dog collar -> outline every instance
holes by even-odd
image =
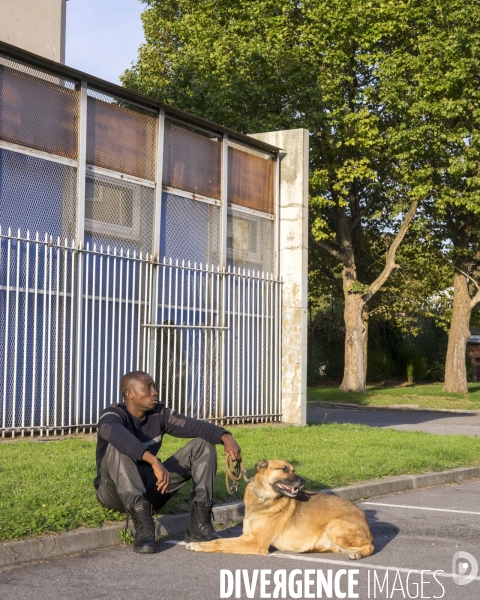
[[[259,499],[267,502],[276,499],[274,498],[267,498],[261,495],[256,488],[255,483],[254,481],[253,483],[253,491],[255,496]]]

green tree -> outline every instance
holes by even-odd
[[[396,254],[397,266],[385,284],[369,303],[364,317],[368,320],[367,334],[372,325],[377,333],[389,328],[408,338],[412,335],[420,340],[434,329],[447,330],[451,320],[451,305],[452,295],[451,269],[442,236],[444,230],[441,226],[434,228],[428,215],[419,211]],[[343,301],[341,269],[332,257],[325,256],[318,244],[312,243],[310,249],[309,282],[310,350],[309,359],[313,364],[309,365],[310,381],[315,382],[318,378],[320,365],[330,378],[338,372],[338,354],[331,344],[344,338],[344,328],[337,314],[337,308]],[[397,232],[384,228],[374,232],[369,228],[366,232],[373,236],[367,247],[369,251],[367,263],[380,269],[384,262],[385,253]],[[369,353],[365,352],[365,371],[369,373],[370,354],[378,347],[378,340],[371,344],[369,332],[365,337],[365,346],[369,346]],[[424,357],[428,363],[434,356]],[[395,374],[401,375],[399,364]],[[377,379],[379,366],[375,370]],[[385,373],[383,378],[388,378],[389,374]]]
[[[469,326],[472,310],[480,300],[479,285],[468,285],[479,262],[480,190],[479,166],[480,162],[480,87],[479,83],[480,63],[480,3],[476,0],[467,3],[461,0],[410,1],[408,10],[403,15],[403,27],[410,32],[410,42],[400,51],[392,53],[382,67],[385,84],[382,94],[392,113],[405,116],[411,126],[407,129],[397,127],[399,137],[409,140],[418,160],[413,163],[414,168],[423,173],[431,192],[429,209],[432,221],[443,229],[444,249],[452,264],[454,293],[445,374],[445,391],[467,393],[465,359],[466,341],[470,334]]]
[[[420,77],[424,92],[437,85],[414,59],[432,50],[427,46],[412,49],[412,39],[416,39],[417,19],[426,32],[439,2],[401,2],[350,0],[313,0],[305,2],[290,0],[144,0],[148,8],[142,15],[147,43],[140,48],[138,62],[121,77],[124,85],[194,113],[246,132],[305,127],[311,132],[311,241],[337,261],[342,273],[345,308],[345,368],[342,389],[361,391],[365,389],[365,353],[369,306],[397,266],[395,256],[421,201],[434,204],[445,181],[437,181],[436,164],[445,159],[440,144],[431,144],[431,128],[423,126],[430,117],[419,108],[424,99],[414,92]],[[386,241],[382,262],[371,259],[381,233]],[[413,73],[407,77],[400,68],[403,60]]]

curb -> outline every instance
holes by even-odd
[[[322,492],[334,494],[348,500],[356,501],[375,496],[379,496],[408,491],[416,489],[443,485],[451,483],[460,482],[471,479],[480,478],[480,466],[473,467],[461,467],[450,470],[414,475],[405,475],[376,480],[328,490],[322,490]]]
[[[405,412],[435,412],[459,414],[467,414],[480,415],[480,411],[465,409],[448,409],[419,407],[418,405],[360,405],[352,403],[334,402],[314,400],[314,401],[307,401],[307,411],[310,406],[316,406],[324,408],[341,408],[346,409],[371,410],[375,410]]]
[[[98,528],[83,528],[60,534],[3,543],[0,544],[0,568],[40,560],[47,560],[77,553],[122,545],[117,532],[124,528],[123,522]],[[480,478],[480,466],[455,468],[451,470],[414,475],[398,476],[366,482],[338,488],[322,490],[322,493],[331,493],[343,498],[354,501],[371,497],[464,481],[470,479]],[[188,513],[178,515],[164,515],[156,519],[156,537],[183,534],[189,519]],[[244,514],[244,502],[239,501],[214,507],[214,524],[225,525],[242,519]]]
[[[103,526],[99,528],[81,528],[59,534],[8,542],[0,543],[0,568],[34,561],[47,560],[81,552],[96,550],[109,547],[122,546],[118,532],[124,529],[125,521],[114,524]],[[184,534],[188,523],[189,514],[180,514],[176,515],[165,515],[155,518],[156,532],[156,537]],[[232,522],[242,520],[244,513],[243,501],[235,502],[214,507],[213,512],[215,525],[226,525]],[[134,531],[131,520],[129,530]]]

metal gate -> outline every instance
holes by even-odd
[[[152,256],[128,250],[92,245],[80,251],[72,241],[25,235],[0,230],[0,358],[0,426],[2,434],[65,433],[93,428],[102,409],[111,403],[120,401],[119,380],[124,373],[138,369],[150,372],[157,382],[162,401],[179,411],[195,417],[224,423],[279,420],[281,415],[279,394],[280,362],[280,282],[269,275],[243,269],[227,269],[178,260],[155,261]]]
[[[279,359],[279,282],[268,276],[234,268],[225,272],[218,267],[211,267],[170,260],[158,266],[158,284],[153,277],[152,305],[158,308],[152,311],[152,321],[146,324],[152,356],[147,362],[166,403],[180,412],[203,419],[234,422],[280,418],[278,399]]]

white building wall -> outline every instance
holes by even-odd
[[[65,64],[65,34],[66,12],[66,0],[0,0],[0,40],[36,54],[61,63]]]
[[[309,170],[309,134],[307,129],[291,130],[252,134],[252,137],[283,149],[285,153],[281,159],[280,172],[279,235],[279,274],[283,281],[282,292],[282,327],[281,398],[283,417],[283,422],[302,426],[306,424],[307,341],[307,295],[308,273],[308,192]]]

